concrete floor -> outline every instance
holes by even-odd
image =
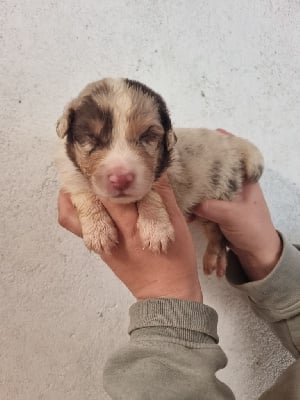
[[[127,340],[127,310],[133,299],[102,262],[86,250],[80,240],[60,228],[57,223],[56,201],[58,186],[53,161],[53,154],[56,140],[55,123],[64,106],[87,82],[107,76],[121,76],[141,80],[162,94],[169,105],[175,126],[191,126],[222,127],[250,139],[260,147],[265,157],[266,169],[262,184],[276,224],[291,240],[300,242],[300,177],[299,173],[300,123],[300,4],[298,0],[209,1],[201,0],[180,1],[92,0],[84,1],[0,0],[0,93],[1,97],[0,148],[1,253],[0,310],[0,400],[90,400],[107,399],[102,387],[102,368],[109,354]],[[224,281],[202,277],[205,301],[216,308],[220,316],[219,332],[222,345],[229,358],[229,364],[218,376],[230,385],[239,400],[254,400],[291,360],[270,332],[250,311],[245,299]],[[201,242],[198,232],[194,232],[195,240]]]

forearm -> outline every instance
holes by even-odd
[[[141,400],[147,399],[164,400],[181,400],[186,399],[193,400],[208,399],[233,400],[234,396],[228,387],[217,379],[215,375],[218,370],[225,367],[227,362],[226,356],[218,345],[217,328],[217,313],[209,307],[200,303],[173,299],[157,299],[139,302],[132,306],[130,312],[130,342],[108,360],[104,373],[104,386],[112,399]]]
[[[284,237],[282,237],[283,245],[282,253],[278,262],[274,269],[263,279],[251,282],[245,274],[236,256],[231,251],[229,254],[229,263],[227,271],[227,278],[231,284],[247,294],[254,310],[260,317],[270,323],[282,342],[292,353],[295,357],[299,358],[300,348],[300,253],[295,247],[288,243]]]

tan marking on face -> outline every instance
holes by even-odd
[[[152,127],[155,132],[159,134],[163,135],[164,132],[160,122],[160,119],[158,111],[157,106],[152,98],[141,92],[137,92],[131,89],[128,90],[132,97],[132,106],[129,113],[127,123],[126,138],[130,141],[137,140],[139,136]]]
[[[150,146],[148,145],[144,145],[139,147],[138,149],[138,153],[145,164],[146,167],[149,172],[150,170],[151,176],[151,180],[154,181],[155,172],[157,164],[158,159],[157,155],[158,151],[158,145],[154,143],[150,145],[152,147],[151,152],[146,148]]]
[[[100,135],[103,127],[104,127],[104,121],[99,119],[93,119],[88,122],[90,132],[94,134],[96,136]]]
[[[74,149],[75,151],[75,156],[78,164],[83,174],[89,179],[94,175],[99,167],[99,165],[104,160],[108,153],[108,149],[96,150],[91,153],[90,154],[88,148],[75,143]]]

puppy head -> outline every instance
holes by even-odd
[[[74,164],[89,181],[95,193],[101,197],[106,197],[120,203],[127,203],[137,201],[144,197],[151,188],[153,183],[166,169],[172,161],[172,150],[176,140],[167,108],[165,102],[158,94],[139,82],[121,79],[105,79],[88,85],[65,109],[57,125],[57,132],[58,136],[65,139],[67,154]]]

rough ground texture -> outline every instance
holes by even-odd
[[[55,123],[66,102],[88,82],[107,76],[121,76],[141,80],[161,93],[169,105],[175,126],[189,126],[222,127],[248,138],[258,145],[264,153],[267,169],[262,182],[276,225],[292,240],[300,242],[299,224],[300,220],[299,130],[300,122],[300,5],[298,0],[209,1],[201,0],[179,1],[94,0],[82,1],[0,0],[0,92],[1,100],[0,177],[1,225],[0,244],[0,400],[90,400],[107,399],[102,386],[102,368],[109,354],[127,340],[127,310],[133,299],[102,262],[86,250],[80,240],[60,228],[56,221],[56,201],[58,185],[53,160],[56,137]],[[262,390],[270,385],[279,373],[291,360],[270,332],[251,312],[245,300],[222,280],[202,277],[205,301],[216,308],[220,316],[219,331],[222,345],[229,358],[229,364],[218,376],[229,383],[240,400],[254,400]],[[194,226],[195,238],[200,244],[201,240]],[[199,257],[203,248],[199,243]]]

